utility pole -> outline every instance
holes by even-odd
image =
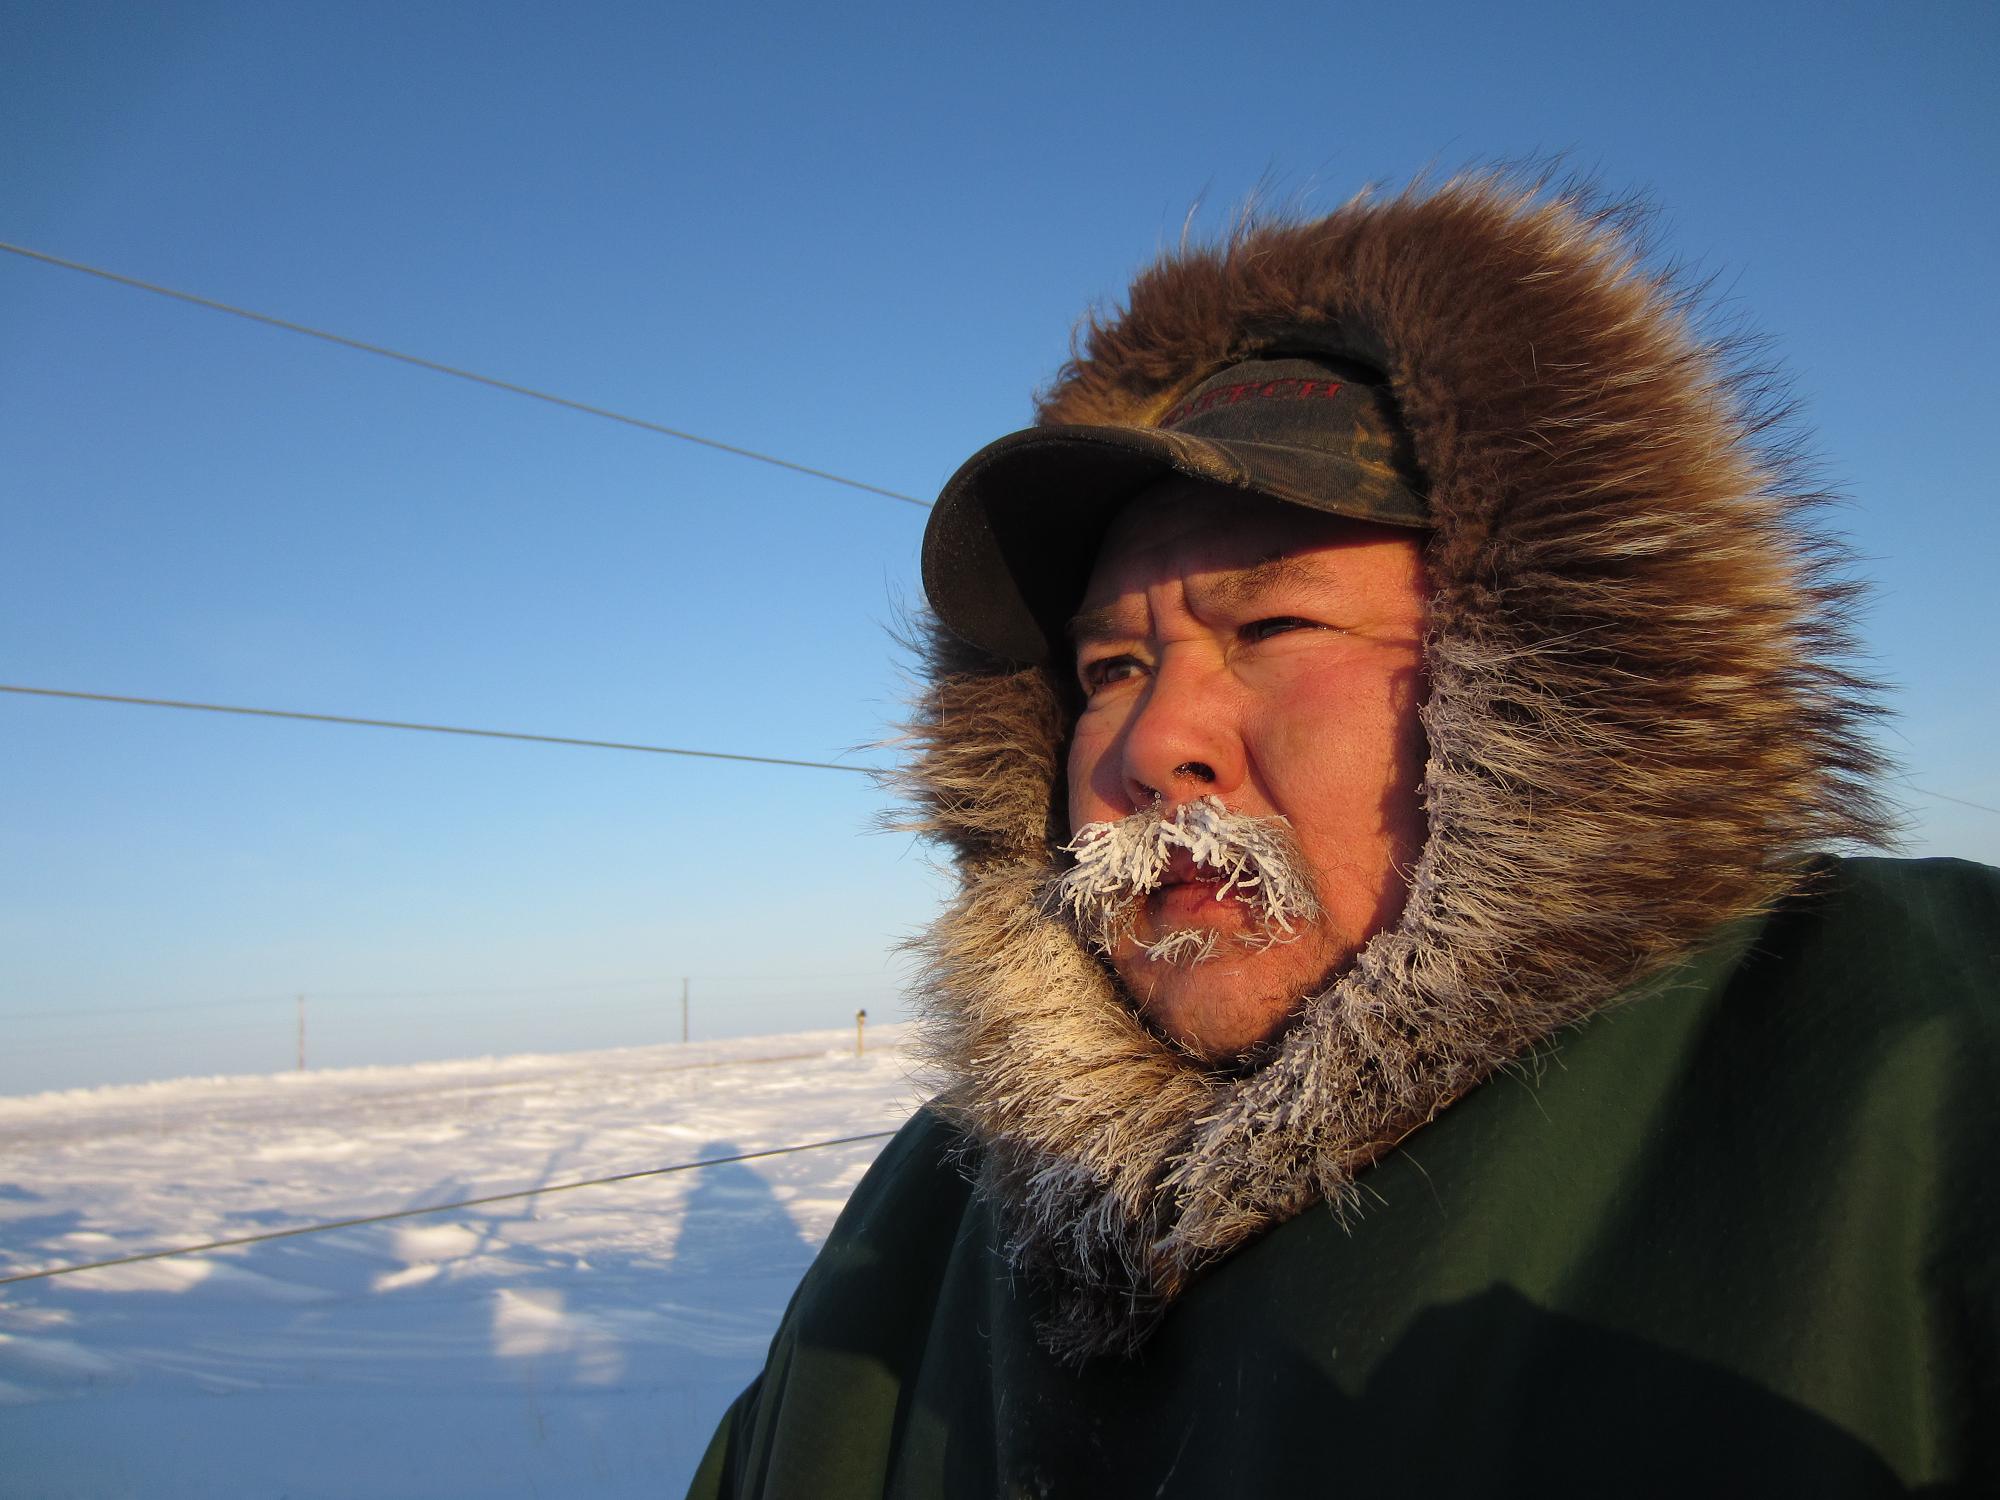
[[[681,1040],[683,1044],[689,1042],[689,979],[685,975],[682,980],[681,1003]]]
[[[856,1057],[863,1056],[864,1046],[864,1030],[867,1013],[864,1007],[856,1012]]]
[[[297,1070],[302,1072],[306,1070],[306,1002],[304,994],[299,994],[297,998]]]

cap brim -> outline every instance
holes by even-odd
[[[1112,426],[1054,426],[1029,429],[1000,438],[969,458],[944,486],[930,519],[922,548],[922,579],[932,611],[958,637],[1012,661],[1041,663],[1065,651],[1065,627],[1081,599],[1106,531],[1118,511],[1142,490],[1176,474],[1358,520],[1416,528],[1429,525],[1420,499],[1372,495],[1357,464],[1332,453],[1277,444],[1213,440],[1158,429]]]

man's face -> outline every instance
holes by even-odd
[[[1071,829],[1214,796],[1233,812],[1288,819],[1322,906],[1294,940],[1261,946],[1236,940],[1254,934],[1254,913],[1235,893],[1215,900],[1221,884],[1182,858],[1141,906],[1133,933],[1119,941],[1109,959],[1143,1015],[1162,1033],[1211,1061],[1231,1059],[1279,1033],[1300,1000],[1322,988],[1403,907],[1406,872],[1425,837],[1417,791],[1425,752],[1419,722],[1425,587],[1417,536],[1405,530],[1359,523],[1179,478],[1152,488],[1125,508],[1107,534],[1075,623],[1077,674],[1086,698],[1067,761]],[[1218,935],[1212,959],[1192,965],[1147,958],[1143,948],[1170,930],[1206,928]]]

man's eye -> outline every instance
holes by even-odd
[[[1259,642],[1293,631],[1313,629],[1315,623],[1296,617],[1273,617],[1254,621],[1242,626],[1239,632],[1240,638],[1248,642]]]
[[[1143,670],[1143,666],[1135,656],[1119,655],[1086,662],[1079,667],[1079,676],[1086,691],[1093,692],[1101,688],[1136,675]]]

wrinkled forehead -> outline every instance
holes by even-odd
[[[1304,573],[1312,560],[1325,559],[1322,570],[1335,574],[1357,571],[1350,564],[1385,547],[1414,557],[1419,542],[1409,529],[1351,520],[1260,496],[1177,478],[1144,491],[1117,511],[1097,551],[1077,614],[1092,612],[1167,579],[1214,579],[1249,576],[1271,583]]]

